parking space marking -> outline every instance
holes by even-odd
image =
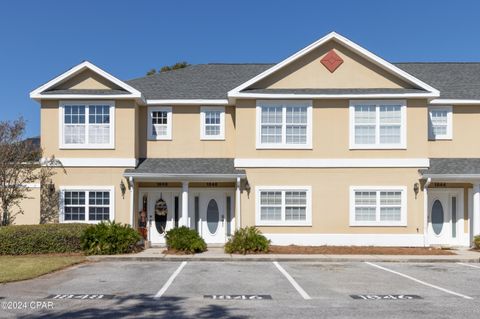
[[[311,298],[295,280],[278,262],[274,261],[273,263],[277,268],[287,279],[302,297],[306,300],[310,300]]]
[[[470,267],[478,269],[480,269],[480,266],[473,265],[465,263],[458,262],[457,264]]]
[[[473,298],[469,296],[458,293],[438,286],[431,284],[402,273],[381,266],[370,262],[364,262],[367,264],[373,267],[398,275],[416,282],[429,287],[457,296],[466,299],[472,300]]]
[[[187,263],[186,261],[183,261],[180,265],[175,271],[169,278],[165,284],[163,286],[157,293],[154,297],[155,298],[161,298],[162,296],[167,290],[173,282],[178,275],[180,273]]]

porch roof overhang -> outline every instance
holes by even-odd
[[[126,169],[123,175],[128,178],[131,177],[138,181],[191,181],[235,181],[239,178],[246,178],[245,171],[234,168],[234,158],[149,158],[141,160],[138,166],[134,169]]]
[[[430,166],[428,169],[420,170],[422,178],[438,181],[461,182],[480,182],[480,158],[430,158]]]

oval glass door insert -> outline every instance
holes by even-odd
[[[440,200],[435,200],[435,201],[432,207],[431,218],[432,226],[433,230],[436,235],[440,235],[441,232],[443,227],[444,221],[444,210]]]
[[[215,234],[217,230],[219,222],[219,211],[217,203],[214,199],[211,199],[208,204],[207,209],[207,225],[208,229],[211,234]]]

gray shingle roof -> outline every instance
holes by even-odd
[[[170,175],[210,175],[213,177],[216,175],[244,175],[246,171],[234,169],[234,158],[146,158],[134,169],[128,169],[125,171],[125,175],[154,174],[159,175],[163,174]]]
[[[101,95],[111,95],[126,94],[130,94],[130,92],[124,90],[112,89],[113,90],[105,89],[63,89],[61,90],[51,90],[43,92],[42,95],[63,94],[80,94]]]
[[[480,174],[480,158],[430,158],[430,167],[425,170],[421,170],[421,174],[425,175],[465,175]]]
[[[416,89],[389,89],[377,88],[375,89],[254,89],[244,90],[241,92],[248,93],[276,94],[387,94],[410,93],[424,93],[427,91]]]
[[[143,93],[147,99],[227,99],[227,92],[273,66],[275,64],[200,64],[190,66],[186,68],[157,74],[127,81],[126,82]],[[480,63],[394,63],[396,66],[441,91],[441,98],[456,99],[480,99]]]

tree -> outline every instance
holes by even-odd
[[[66,172],[61,162],[53,157],[41,167],[39,174],[40,188],[40,224],[44,224],[54,222],[58,222],[60,193],[59,191],[55,189],[55,185],[53,184],[52,177],[56,174],[55,169],[60,167],[64,173]]]
[[[154,69],[149,70],[146,74],[148,76],[150,76],[156,74],[157,71]]]
[[[187,67],[190,65],[189,63],[185,61],[181,61],[169,66],[163,66],[159,71],[159,73],[180,69]],[[155,74],[158,72],[154,69],[150,69],[146,74],[148,76],[150,76]]]
[[[23,214],[23,210],[20,204],[22,200],[29,198],[29,188],[27,184],[38,183],[42,174],[50,177],[56,174],[52,168],[60,163],[53,158],[40,163],[43,153],[40,147],[30,140],[24,140],[25,126],[25,122],[22,117],[17,120],[13,121],[0,121],[0,192],[1,226],[10,225],[15,219],[16,215]]]

